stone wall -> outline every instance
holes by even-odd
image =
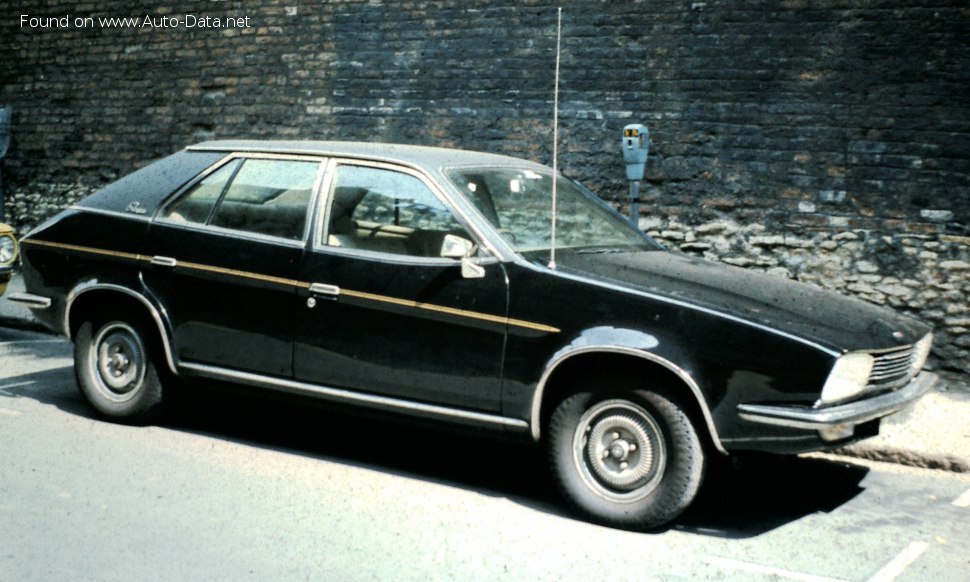
[[[639,223],[650,235],[674,250],[741,267],[760,270],[779,276],[791,278],[864,299],[925,320],[935,326],[935,366],[944,370],[970,372],[970,302],[970,237],[948,235],[934,236],[910,234],[882,235],[867,231],[818,232],[798,234],[771,232],[761,223],[741,224],[732,220],[718,220],[697,225],[688,225],[675,220],[644,218]]]
[[[970,66],[970,8],[964,2],[903,0],[713,0],[683,3],[602,0],[463,2],[448,0],[331,1],[271,0],[261,3],[145,0],[105,3],[26,0],[0,18],[0,103],[14,105],[13,143],[5,165],[7,218],[22,230],[91,189],[188,144],[208,139],[239,137],[387,141],[460,147],[505,153],[550,162],[556,5],[564,6],[561,108],[561,168],[622,208],[627,190],[618,148],[622,125],[640,121],[651,127],[652,149],[641,206],[646,227],[685,237],[673,246],[817,283],[925,317],[940,329],[936,353],[942,366],[969,372],[966,268],[970,230]],[[90,18],[94,26],[34,27],[20,25],[20,16]],[[185,27],[185,15],[247,18],[245,27]],[[178,27],[144,26],[144,16],[184,20]],[[113,16],[139,18],[139,26],[98,23]]]

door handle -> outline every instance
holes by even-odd
[[[328,299],[335,300],[340,293],[340,289],[338,286],[334,285],[319,283],[312,283],[309,288],[311,296],[319,296]]]
[[[158,256],[153,256],[150,261],[152,265],[172,268],[177,265],[176,259],[170,257]]]

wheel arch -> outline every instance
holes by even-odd
[[[694,413],[700,417],[706,427],[705,433],[711,445],[722,454],[728,454],[720,440],[711,412],[697,383],[687,371],[664,357],[637,348],[605,344],[603,345],[587,345],[562,351],[555,356],[546,367],[534,393],[531,411],[530,422],[531,433],[534,440],[538,441],[541,436],[543,421],[551,411],[548,404],[558,398],[570,386],[566,380],[572,375],[566,373],[583,362],[606,358],[633,366],[639,369],[660,371],[676,381],[682,390],[689,408],[688,413]]]
[[[177,368],[171,347],[171,342],[163,314],[151,301],[142,294],[122,285],[93,281],[86,281],[75,286],[66,298],[63,325],[63,332],[69,338],[73,339],[83,320],[82,315],[103,305],[108,301],[117,306],[119,302],[132,306],[135,310],[147,315],[149,320],[154,322],[163,350],[167,365],[173,374],[178,374]]]

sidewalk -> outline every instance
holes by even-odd
[[[941,381],[936,391],[925,396],[909,409],[883,420],[879,436],[828,452],[832,454],[970,474],[970,376],[954,374],[941,374]],[[8,286],[5,296],[0,298],[0,326],[39,331],[48,331],[37,322],[29,309],[8,300],[6,294],[25,291],[22,279],[16,274]]]
[[[909,408],[882,421],[879,436],[830,452],[834,454],[913,466],[965,473],[970,473],[970,393],[949,388],[960,378],[948,375],[942,378],[937,390],[926,395]]]

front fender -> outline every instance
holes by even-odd
[[[542,406],[547,383],[557,368],[569,359],[583,354],[596,353],[620,354],[642,359],[664,367],[678,377],[688,389],[702,414],[715,447],[722,453],[727,454],[719,438],[710,409],[697,382],[687,369],[668,358],[667,354],[676,352],[665,344],[664,355],[653,351],[661,345],[660,339],[649,333],[637,330],[607,326],[599,326],[584,330],[550,357],[540,378],[533,396],[530,418],[530,426],[533,439],[538,441],[541,435]]]

